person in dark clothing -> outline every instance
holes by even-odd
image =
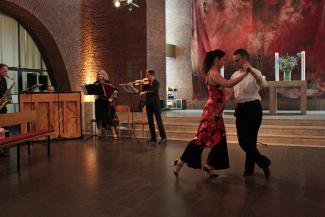
[[[115,108],[113,105],[113,100],[117,98],[117,91],[113,91],[115,92],[111,96],[105,97],[107,96],[96,96],[95,105],[95,114],[97,125],[99,129],[100,133],[100,137],[106,136],[108,130],[111,129],[113,135],[113,139],[118,139],[116,132],[116,126],[115,126],[113,121],[115,117],[116,113]],[[97,74],[97,82],[96,80],[95,84],[107,85],[110,85],[111,87],[116,89],[111,83],[107,74],[104,70],[100,70]]]
[[[1,63],[0,66],[0,99],[2,98],[7,90],[7,82],[5,77],[7,76],[8,72],[8,66],[5,64]],[[1,110],[0,113],[0,114],[3,113],[7,113],[7,109],[5,105]]]
[[[166,143],[167,139],[162,119],[161,114],[161,108],[159,94],[160,82],[156,79],[155,78],[155,74],[154,70],[147,70],[146,73],[146,77],[149,83],[150,84],[144,84],[142,87],[142,91],[140,92],[140,96],[146,95],[145,96],[145,103],[147,115],[148,122],[151,136],[150,142],[155,144],[157,140],[156,135],[153,115],[155,116],[159,131],[159,132],[161,139],[159,143]]]
[[[1,100],[8,88],[7,87],[7,82],[5,77],[8,75],[8,66],[6,64],[0,63],[0,98]],[[7,148],[3,149],[0,149],[0,157],[4,157],[9,156],[9,149]],[[7,109],[5,104],[4,107],[1,109],[0,114],[4,114],[7,113]],[[6,135],[7,137],[9,133],[6,133]],[[8,129],[6,128],[5,128],[3,129]]]

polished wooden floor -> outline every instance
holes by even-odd
[[[261,171],[258,167],[255,177],[245,178],[241,176],[243,167],[244,154],[237,145],[229,145],[231,168],[221,172],[221,176],[212,181],[205,178],[201,171],[184,168],[180,175],[180,179],[177,183],[172,173],[172,161],[179,156],[187,142],[175,141],[170,141],[165,145],[151,145],[133,140],[123,139],[115,142],[109,138],[99,139],[90,139],[86,140],[73,140],[53,142],[51,159],[46,158],[46,145],[38,144],[33,145],[32,155],[28,157],[26,147],[22,151],[22,167],[19,174],[16,169],[15,149],[11,149],[11,156],[6,158],[0,158],[0,217],[7,217],[185,217],[217,216],[228,217],[253,217],[257,216],[270,217],[320,217],[325,215],[325,148],[270,146],[260,146],[260,151],[272,159],[272,176],[269,181],[265,180]]]

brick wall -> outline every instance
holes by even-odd
[[[75,80],[75,76],[80,70],[79,66],[80,64],[80,37],[80,15],[79,17],[80,6],[79,1],[75,0],[67,1],[60,0],[56,1],[44,0],[2,0],[0,3],[0,9],[7,13],[21,22],[31,35],[43,54],[48,67],[51,70],[55,73],[55,76],[51,76],[51,80],[57,85],[59,90],[67,90],[74,89],[69,80]]]
[[[47,57],[47,63],[53,71],[53,80],[58,80],[57,85],[67,90],[80,90],[81,83],[94,81],[96,70],[105,69],[114,83],[120,83],[139,79],[142,73],[149,67],[155,69],[158,73],[157,77],[162,84],[161,90],[165,90],[165,23],[164,0],[149,1],[148,7],[146,1],[138,1],[140,7],[130,11],[124,7],[117,9],[110,0],[1,0],[0,8],[14,17],[19,17],[22,10],[31,17],[25,21],[25,26],[31,33],[42,51]],[[129,96],[120,90],[120,103],[128,103],[135,109],[138,105],[138,97]],[[46,40],[40,36],[46,32],[51,37],[58,52],[52,52]],[[61,61],[55,61],[58,53],[61,57]],[[27,18],[21,16],[22,22]],[[60,79],[66,76],[66,80]],[[164,91],[160,91],[163,96]]]
[[[165,20],[165,0],[151,0],[147,2],[147,64],[148,68],[153,68],[156,72],[156,77],[158,81],[159,79],[160,85],[160,95],[161,99],[166,99],[166,37],[165,33],[166,29]]]
[[[81,17],[82,51],[81,61],[82,65],[82,80],[94,80],[96,70],[103,69],[107,71],[114,84],[123,83],[135,80],[140,78],[140,73],[146,69],[146,6],[145,2],[139,2],[140,8],[135,8],[131,11],[124,7],[119,8],[115,8],[112,1],[102,0],[83,0],[81,6]],[[119,103],[129,104],[135,110],[138,106],[138,97],[129,95],[122,90],[119,91]]]

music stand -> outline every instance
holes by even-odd
[[[86,95],[90,95],[105,96],[105,91],[102,85],[98,84],[84,84],[86,85],[81,85],[82,92]],[[96,137],[96,132],[97,124],[95,124],[95,135]],[[91,126],[91,134],[90,139],[92,136],[93,132]],[[92,125],[93,124],[92,119],[91,120],[90,124]],[[93,116],[92,117],[93,119]]]
[[[36,84],[20,92],[21,93],[28,93],[33,92],[38,88],[42,87],[44,85],[42,84]]]
[[[81,85],[81,88],[84,94],[87,95],[92,95],[105,96],[106,94],[104,89],[102,85],[98,84],[87,84],[85,85]]]
[[[133,86],[133,85],[130,81],[129,83],[121,84],[119,84],[120,88],[121,86],[125,92],[129,94],[138,94],[139,92],[139,90]]]

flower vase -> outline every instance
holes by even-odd
[[[287,71],[283,71],[283,80],[291,80],[291,76],[292,72],[291,70],[285,70]]]

